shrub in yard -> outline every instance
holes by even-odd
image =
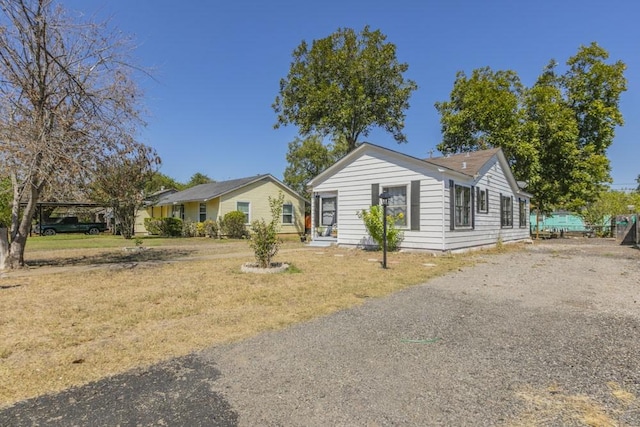
[[[160,235],[161,233],[162,222],[162,218],[159,218],[153,217],[151,218],[145,218],[144,221],[144,225],[148,233],[152,235]]]
[[[278,238],[277,234],[279,229],[281,218],[282,208],[284,200],[284,195],[281,191],[277,199],[269,197],[269,201],[272,217],[271,221],[267,223],[264,219],[257,220],[252,222],[251,227],[252,232],[250,245],[254,252],[257,261],[261,268],[268,268],[271,264],[272,258],[277,254],[281,242]]]
[[[214,238],[218,237],[218,231],[219,231],[217,222],[209,219],[210,220],[206,220],[203,224],[204,231],[203,235],[209,237]]]
[[[227,213],[223,218],[220,225],[221,233],[231,238],[236,238],[238,239],[247,236],[247,231],[245,223],[246,218],[244,213],[240,211],[233,211]]]
[[[376,243],[382,248],[383,242],[384,230],[383,223],[383,207],[378,205],[373,205],[369,211],[363,210],[357,214],[362,219],[369,234]],[[387,249],[391,251],[397,250],[403,238],[403,234],[395,225],[395,223],[398,218],[391,215],[387,215]]]
[[[195,223],[196,232],[196,236],[199,237],[205,237],[205,226],[203,222],[199,222]]]
[[[174,237],[180,236],[182,231],[182,220],[178,218],[166,217],[168,218],[162,218],[160,225],[160,232],[159,234],[163,236]]]
[[[182,223],[181,236],[184,237],[196,237],[197,235],[197,223],[194,223],[191,219],[187,219]]]

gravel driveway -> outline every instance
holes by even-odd
[[[165,425],[320,426],[449,425],[640,426],[640,250],[617,246],[611,241],[562,240],[528,246],[526,251],[485,256],[482,263],[384,298],[368,301],[362,306],[276,332],[268,333],[232,345],[215,347],[200,353],[55,395],[23,402],[0,413],[0,425]]]

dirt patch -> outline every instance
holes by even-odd
[[[258,263],[244,263],[241,267],[241,271],[245,273],[262,274],[269,274],[280,273],[285,271],[289,268],[289,264],[285,263],[277,262],[273,262],[270,266],[266,268],[260,267]]]

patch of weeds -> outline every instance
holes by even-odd
[[[551,258],[564,259],[572,259],[573,257],[571,256],[562,254],[558,252],[554,251],[551,255]]]
[[[302,270],[292,264],[290,264],[288,268],[285,271],[285,273],[294,274],[302,273]]]
[[[634,394],[626,390],[617,383],[615,382],[608,382],[607,385],[609,388],[612,395],[621,403],[625,405],[629,405],[634,402],[637,398]]]
[[[12,350],[11,350],[7,348],[4,348],[0,349],[0,359],[6,359],[13,353]]]

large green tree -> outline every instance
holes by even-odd
[[[578,169],[574,167],[579,160],[579,151],[576,145],[578,131],[573,112],[563,101],[562,91],[554,74],[555,65],[552,61],[531,89],[527,91],[524,97],[524,110],[521,134],[517,141],[527,145],[531,151],[530,161],[524,169],[517,162],[513,167],[522,175],[518,178],[528,181],[527,190],[536,196],[536,207],[543,212],[550,212],[555,204],[566,206],[572,201],[568,198],[578,193],[578,187],[582,188],[582,181],[577,175]]]
[[[351,28],[339,29],[328,37],[313,41],[310,47],[305,40],[293,51],[293,58],[288,76],[280,80],[280,91],[272,107],[278,115],[275,127],[291,124],[298,126],[301,136],[317,133],[323,136],[330,135],[333,139],[344,138],[349,152],[356,147],[361,136],[367,136],[373,127],[380,127],[391,133],[397,142],[406,142],[406,137],[403,133],[405,115],[411,93],[418,88],[416,83],[403,75],[408,69],[408,64],[399,62],[396,56],[396,46],[386,41],[386,36],[379,30],[373,31],[367,26],[358,34]]]
[[[595,200],[610,181],[610,166],[606,151],[613,141],[616,126],[623,125],[619,104],[621,93],[626,90],[625,67],[621,61],[609,63],[607,52],[595,43],[579,48],[578,53],[567,61],[565,74],[558,74],[556,61],[551,61],[532,88],[524,88],[514,71],[494,71],[489,68],[475,69],[469,79],[464,73],[458,73],[449,101],[435,103],[441,117],[443,139],[437,148],[444,153],[455,153],[493,147],[502,147],[517,179],[527,181],[537,207],[544,211],[559,207],[576,210]]]
[[[463,71],[457,73],[449,101],[438,102],[434,105],[441,115],[442,141],[437,148],[444,154],[451,154],[495,147],[501,147],[510,161],[518,179],[523,179],[529,176],[530,169],[534,167],[536,150],[533,145],[521,142],[523,107],[523,93],[525,89],[516,73],[512,71],[493,71],[488,67],[474,70],[469,78]]]
[[[316,134],[303,139],[298,137],[289,143],[288,151],[286,158],[288,165],[285,170],[284,175],[284,182],[290,187],[304,197],[309,199],[310,195],[306,184],[313,178],[330,166],[344,154],[346,150],[345,144],[339,142],[325,145],[321,136]]]

